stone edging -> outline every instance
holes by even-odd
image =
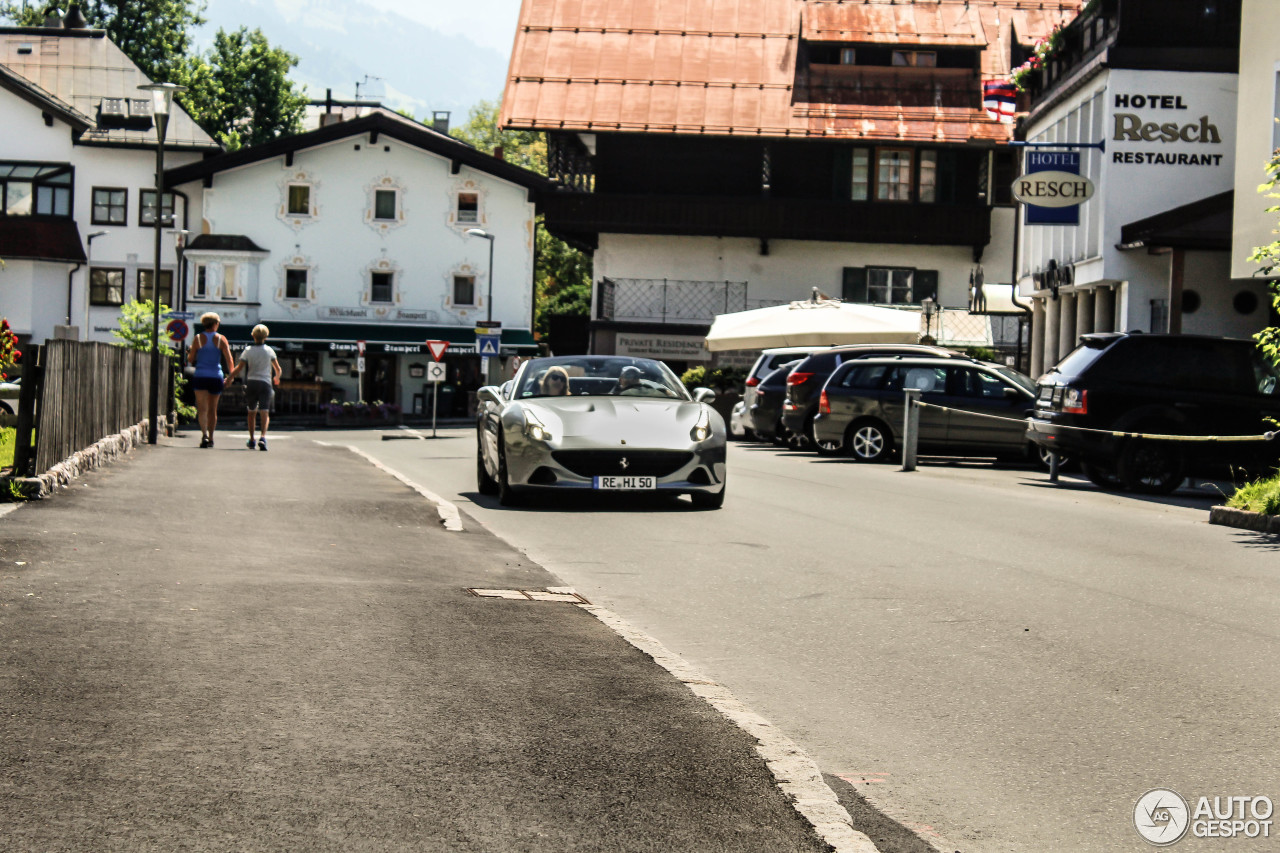
[[[1215,506],[1210,509],[1210,523],[1245,529],[1263,533],[1280,534],[1280,516],[1270,515],[1222,506]]]
[[[59,486],[65,486],[84,473],[115,461],[128,453],[135,447],[147,443],[147,421],[143,420],[120,433],[103,438],[88,448],[74,453],[45,472],[34,477],[0,477],[0,488],[7,492],[10,483],[17,483],[25,498],[29,500],[51,497]]]

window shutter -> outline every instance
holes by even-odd
[[[925,298],[931,298],[937,301],[938,283],[938,270],[915,270],[913,278],[913,292],[912,297],[914,302],[918,303]]]
[[[843,268],[842,299],[847,302],[867,303],[867,279],[866,268]]]

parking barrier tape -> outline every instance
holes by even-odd
[[[1036,421],[1054,429],[1068,429],[1123,438],[1193,442],[1226,442],[1269,441],[1280,436],[1280,430],[1275,430],[1256,435],[1236,436],[1198,436],[1142,433],[1099,429],[1060,424],[1052,424]],[[1032,418],[1013,418],[963,410],[920,401],[916,405],[920,407],[927,407],[971,416],[1012,422],[1016,421],[1028,423],[1036,420]]]

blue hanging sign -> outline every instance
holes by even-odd
[[[1034,183],[1035,173],[1055,173],[1051,176],[1047,174],[1042,175],[1053,184],[1053,189],[1062,192],[1069,190],[1072,197],[1080,200],[1075,203],[1063,204],[1064,196],[1058,195],[1053,206],[1033,204],[1025,201],[1025,224],[1058,225],[1079,225],[1079,202],[1092,197],[1093,187],[1086,177],[1072,182],[1068,176],[1080,174],[1080,155],[1078,151],[1027,151],[1025,175],[1014,182],[1014,195],[1022,201],[1026,194],[1019,192],[1020,184]]]

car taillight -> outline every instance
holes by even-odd
[[[758,378],[754,376],[750,378],[745,383],[747,387],[756,387],[760,384]]]
[[[1069,388],[1065,390],[1062,401],[1062,411],[1065,413],[1078,414],[1082,415],[1087,414],[1087,390],[1081,389]]]
[[[790,386],[801,385],[814,375],[811,373],[807,373],[791,372],[787,378],[787,384]]]
[[[828,395],[825,389],[821,393],[819,403],[819,409],[822,414],[831,414],[830,404]]]

